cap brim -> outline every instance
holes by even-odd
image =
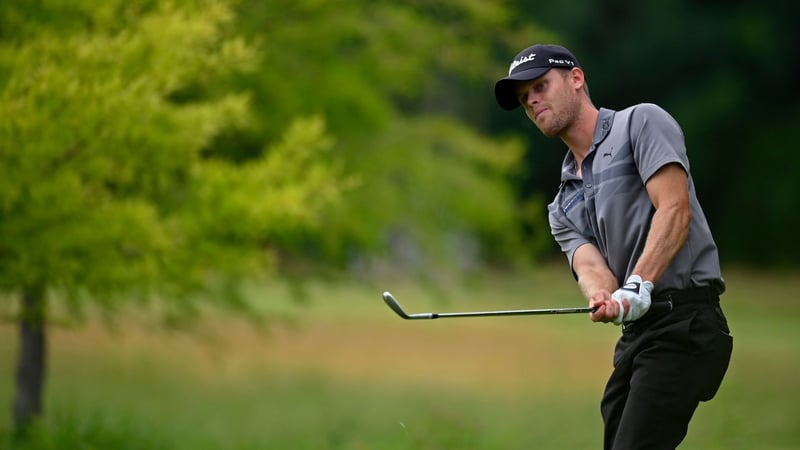
[[[516,81],[529,81],[540,77],[552,68],[550,67],[537,67],[515,73],[498,81],[495,85],[495,95],[498,103],[504,110],[512,110],[517,108],[520,104],[517,98],[516,85]]]

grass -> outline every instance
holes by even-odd
[[[492,318],[406,322],[396,317],[380,301],[380,292],[389,288],[410,312],[582,305],[573,282],[560,266],[515,276],[478,278],[436,290],[401,281],[372,285],[314,283],[309,289],[307,302],[300,306],[288,299],[287,291],[278,285],[255,288],[265,307],[290,318],[264,332],[223,316],[205,322],[194,335],[157,331],[145,320],[123,317],[116,333],[109,333],[97,322],[79,330],[51,329],[45,424],[39,436],[26,444],[11,445],[9,408],[0,405],[0,448],[39,449],[375,449],[592,449],[600,447],[601,431],[598,403],[610,366],[611,352],[619,331],[615,326],[592,324],[583,316]],[[800,306],[794,298],[800,284],[797,274],[766,275],[738,269],[727,275],[730,290],[722,297],[736,343],[729,373],[716,399],[700,406],[681,449],[790,449],[800,447],[800,388],[793,378],[800,369]],[[0,403],[10,405],[16,346],[16,330],[4,325],[0,330]]]

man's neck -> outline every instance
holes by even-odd
[[[598,110],[590,103],[586,102],[583,105],[575,121],[566,134],[561,136],[563,142],[567,145],[574,156],[579,167],[592,145],[598,114]]]

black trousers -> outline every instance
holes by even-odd
[[[614,369],[607,384],[601,404],[601,411],[604,422],[604,449],[609,450],[641,450],[675,449],[686,435],[689,422],[700,401],[710,400],[716,393],[727,370],[732,350],[732,340],[726,319],[719,304],[717,296],[709,300],[675,303],[671,311],[652,317],[646,316],[630,325],[626,325],[614,351]]]

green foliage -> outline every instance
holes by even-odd
[[[223,131],[249,126],[251,113],[248,96],[225,87],[225,80],[256,66],[258,57],[251,45],[232,33],[235,15],[223,1],[187,1],[175,3],[145,2],[42,2],[30,7],[27,2],[4,2],[0,18],[20,34],[3,34],[0,40],[0,117],[0,230],[0,289],[11,292],[27,286],[48,286],[68,292],[76,302],[84,291],[101,301],[126,292],[167,292],[170,299],[206,287],[218,275],[235,277],[262,273],[268,266],[272,237],[314,223],[321,208],[338,197],[337,176],[326,154],[331,146],[320,118],[292,121],[280,142],[265,147],[257,157],[242,163],[208,157],[204,152]]]
[[[423,263],[428,258],[439,264],[466,264],[489,260],[496,255],[508,258],[518,250],[512,248],[520,239],[513,193],[507,181],[509,174],[514,172],[521,153],[520,141],[513,140],[502,141],[484,137],[449,118],[428,116],[421,118],[395,122],[383,135],[371,141],[366,154],[350,163],[351,170],[360,175],[361,184],[349,195],[350,202],[342,207],[333,218],[335,226],[340,226],[358,241],[379,253],[385,251],[387,240],[393,245],[418,246],[419,258],[409,262]],[[389,225],[382,230],[385,234],[376,236],[371,227],[380,223]],[[425,255],[424,248],[433,249],[436,256]],[[492,248],[481,246],[489,242],[494,244]],[[463,254],[475,250],[481,254]],[[350,220],[358,215],[359,221]]]
[[[459,96],[470,94],[452,89],[469,80],[486,81],[495,76],[492,48],[510,36],[501,29],[511,12],[501,4],[480,1],[408,2],[347,0],[336,2],[273,0],[266,1],[241,1],[240,22],[243,31],[261,44],[262,66],[246,83],[255,92],[257,113],[262,117],[264,131],[273,134],[284,126],[286,119],[284,112],[290,112],[289,116],[310,111],[324,113],[336,135],[362,135],[382,130],[396,115],[399,105],[409,106],[403,112],[418,112],[418,108],[433,105],[432,96],[442,100],[441,91]]]
[[[398,230],[426,261],[474,265],[486,260],[506,261],[520,254],[521,230],[511,178],[521,159],[520,142],[487,137],[475,125],[485,120],[486,88],[495,75],[495,50],[513,38],[515,32],[499,32],[514,17],[506,5],[481,2],[381,2],[241,1],[233,11],[224,2],[191,0],[167,4],[144,0],[136,2],[9,2],[0,7],[4,33],[0,33],[0,113],[13,119],[4,123],[0,196],[2,230],[9,238],[0,249],[0,289],[45,283],[76,296],[87,286],[98,296],[133,288],[148,292],[157,285],[171,297],[208,284],[212,272],[242,275],[270,263],[312,259],[317,267],[339,267],[376,257],[397,257],[391,247]],[[297,117],[315,118],[297,124]]]
[[[218,144],[213,151],[229,156],[238,152],[235,148],[275,136],[293,115],[323,114],[336,141],[334,150],[352,184],[337,208],[327,212],[324,233],[298,233],[286,235],[282,247],[287,255],[314,260],[318,265],[340,267],[374,259],[404,259],[398,252],[416,255],[412,259],[422,272],[436,265],[463,265],[453,253],[469,254],[467,265],[476,265],[491,260],[511,260],[521,253],[521,235],[511,175],[517,170],[522,153],[520,143],[488,136],[479,129],[494,101],[490,89],[496,73],[496,49],[502,47],[518,33],[506,29],[514,14],[505,4],[479,1],[409,2],[348,0],[339,2],[270,0],[242,2],[239,8],[241,30],[258,43],[262,61],[257,71],[238,79],[239,85],[253,92],[254,126]]]

